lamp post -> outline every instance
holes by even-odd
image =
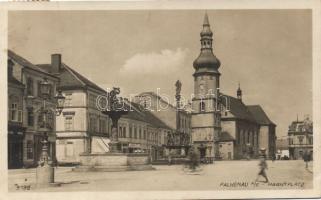
[[[59,117],[63,109],[65,97],[63,96],[61,91],[59,91],[54,98],[55,100],[53,105],[49,106],[47,105],[50,98],[52,86],[45,77],[44,79],[40,84],[40,92],[42,99],[42,104],[41,108],[37,111],[41,115],[42,123],[41,128],[44,128],[44,138],[41,143],[42,143],[42,150],[41,155],[36,172],[36,177],[37,187],[49,186],[58,185],[54,183],[54,170],[53,163],[54,152],[49,153],[49,148],[53,149],[53,144],[48,141],[48,134],[47,136],[48,128],[48,116],[54,114]]]

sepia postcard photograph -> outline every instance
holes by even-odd
[[[320,1],[270,1],[260,4],[256,1],[233,1],[113,2],[13,2],[0,4],[1,34],[1,108],[4,113],[1,118],[1,171],[4,179],[1,185],[3,199],[187,199],[313,198],[321,196],[320,151],[321,144],[320,133],[321,96],[320,65]]]

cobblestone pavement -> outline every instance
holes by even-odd
[[[115,172],[72,172],[70,168],[62,167],[56,168],[55,180],[62,183],[61,187],[39,188],[35,188],[35,169],[9,170],[9,191],[27,191],[22,189],[17,190],[15,184],[22,185],[31,185],[30,191],[126,191],[149,190],[153,191],[168,190],[223,190],[266,189],[303,189],[312,188],[313,172],[312,174],[313,162],[309,162],[309,168],[305,170],[305,164],[302,160],[294,161],[268,161],[268,168],[267,173],[270,180],[270,183],[255,182],[256,177],[259,170],[257,160],[249,161],[219,161],[214,164],[208,165],[202,165],[201,170],[195,173],[189,173],[184,170],[182,165],[177,165],[167,166],[165,165],[153,166],[157,169],[153,171],[137,171]]]

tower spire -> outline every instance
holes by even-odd
[[[208,16],[206,12],[205,13],[203,21],[203,26],[202,30],[200,34],[201,38],[200,40],[201,44],[201,50],[200,54],[196,60],[194,61],[193,65],[196,71],[194,75],[195,75],[202,71],[202,72],[207,71],[207,72],[219,74],[218,69],[220,66],[220,62],[213,53],[213,47],[212,49],[213,41],[213,33],[211,30]],[[202,68],[204,70],[199,70]]]
[[[240,82],[238,82],[237,96],[238,99],[242,101],[242,91],[240,87]]]
[[[205,12],[203,24],[203,26],[207,26],[205,25],[210,26],[208,17],[207,12]]]

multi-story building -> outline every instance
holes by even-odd
[[[67,163],[79,163],[79,156],[81,153],[100,152],[105,152],[109,150],[107,144],[109,141],[109,121],[108,116],[101,113],[96,103],[97,97],[100,95],[106,96],[106,91],[95,84],[64,63],[62,61],[60,54],[53,54],[51,57],[51,64],[44,64],[36,65],[40,68],[59,77],[61,81],[58,89],[61,90],[65,98],[64,110],[61,115],[56,117],[56,122],[57,146],[56,155],[57,159],[60,164]]]
[[[13,77],[13,66],[14,64],[12,60],[8,59],[8,169],[15,168],[19,168],[23,167],[23,143],[25,132],[25,128],[23,125],[23,101],[25,85]]]
[[[255,157],[259,154],[259,149],[263,148],[267,149],[267,155],[271,156],[275,154],[275,129],[276,125],[270,120],[260,105],[250,106],[245,105],[242,99],[242,91],[239,86],[237,93],[237,98],[220,93],[220,74],[218,70],[221,64],[217,57],[213,54],[212,39],[213,34],[211,30],[207,14],[205,14],[203,26],[201,33],[201,50],[200,54],[193,64],[195,69],[194,78],[194,92],[195,96],[192,100],[192,140],[194,145],[199,151],[201,158],[206,158],[211,159],[215,157],[218,159],[238,159]]]
[[[148,111],[153,115],[160,121],[165,124],[168,128],[173,131],[168,132],[164,145],[164,147],[166,146],[170,149],[176,149],[176,154],[185,154],[186,151],[191,142],[191,113],[187,112],[185,109],[181,108],[177,109],[177,106],[174,106],[169,102],[165,100],[159,95],[153,92],[143,92],[135,97],[134,101]],[[167,150],[167,154],[169,153]]]
[[[303,159],[303,155],[307,154],[311,156],[312,159],[313,155],[313,123],[309,118],[307,115],[303,121],[296,120],[298,121],[293,121],[289,127],[288,133],[289,145],[289,149],[290,159]]]
[[[9,109],[9,116],[16,112],[17,121],[25,128],[22,147],[22,155],[23,165],[26,167],[37,165],[42,151],[42,146],[41,142],[47,135],[49,142],[49,152],[52,157],[55,158],[55,117],[55,113],[48,113],[47,117],[47,122],[43,124],[43,113],[40,112],[43,105],[43,100],[40,88],[40,83],[45,79],[49,82],[51,86],[49,99],[46,102],[46,108],[55,108],[55,103],[54,96],[56,92],[56,87],[59,82],[59,78],[35,65],[10,50],[9,49],[8,54],[9,71],[12,74],[10,80],[14,80],[14,82],[23,84],[25,87],[23,94],[23,98],[19,97],[18,98],[14,97],[19,103],[19,105],[13,103]],[[10,86],[9,89],[8,94],[14,92]],[[21,144],[19,144],[17,148],[21,148]]]
[[[151,112],[143,107],[142,105],[132,102],[126,101],[130,106],[130,110],[128,114],[121,117],[118,123],[119,128],[118,132],[119,136],[118,136],[121,146],[122,152],[134,153],[135,152],[144,152],[149,154],[153,160],[160,158],[164,156],[164,149],[163,147],[167,142],[168,135],[170,135],[173,133],[173,129],[168,126]]]
[[[56,126],[57,139],[56,156],[60,164],[69,163],[79,163],[79,155],[82,153],[102,153],[109,152],[109,147],[111,127],[111,121],[107,115],[103,114],[97,106],[98,95],[106,97],[107,92],[61,61],[61,55],[54,53],[51,57],[51,64],[42,64],[37,66],[57,76],[61,79],[59,87],[65,97],[65,103],[62,115],[56,118],[57,123]],[[119,150],[126,153],[141,152],[145,152],[150,154],[152,159],[155,159],[163,154],[162,147],[167,140],[167,135],[173,132],[169,127],[150,112],[145,110],[139,105],[126,100],[126,104],[131,108],[127,115],[123,115],[119,120],[118,125]]]

